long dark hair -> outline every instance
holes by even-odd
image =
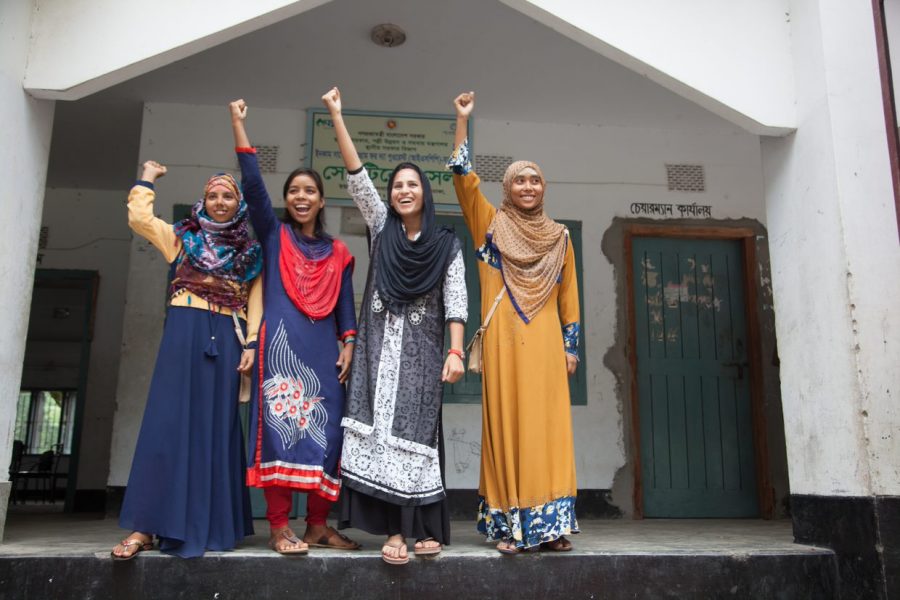
[[[291,184],[294,179],[299,176],[307,176],[313,179],[321,198],[325,199],[324,185],[321,175],[315,170],[310,168],[300,167],[293,170],[287,177],[283,186],[283,200],[286,200],[287,194]],[[316,237],[329,237],[325,229],[325,222],[324,205],[321,210],[317,213],[314,232]],[[289,225],[296,225],[296,222],[290,217],[290,213],[286,208],[281,221]]]

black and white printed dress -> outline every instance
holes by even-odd
[[[375,285],[377,271],[380,267],[377,252],[388,211],[367,173],[363,171],[348,175],[348,188],[371,232],[371,261],[362,306],[344,419],[344,442],[341,466],[343,482],[339,527],[352,527],[376,534],[394,535],[399,533],[407,538],[422,539],[431,537],[444,544],[449,543],[449,523],[443,479],[443,448],[441,429],[442,384],[441,376],[444,360],[444,332],[448,321],[464,323],[467,317],[467,301],[463,257],[458,239],[441,284],[406,306],[400,314],[390,312],[380,298]]]

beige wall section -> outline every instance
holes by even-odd
[[[610,489],[625,459],[622,436],[622,397],[613,375],[603,364],[604,355],[616,342],[616,287],[613,267],[601,252],[601,239],[614,217],[628,217],[632,202],[688,203],[709,204],[716,219],[743,218],[764,222],[758,138],[709,115],[707,121],[686,126],[673,119],[671,128],[603,127],[475,119],[474,126],[475,153],[530,158],[539,162],[548,178],[547,207],[552,217],[581,220],[583,229],[586,365],[589,391],[588,405],[573,408],[580,487]],[[141,240],[134,240],[132,247],[109,485],[125,485],[163,318],[162,298],[166,267],[156,251]],[[157,213],[170,219],[172,204],[193,202],[204,179],[213,171],[236,168],[226,107],[153,104],[145,106],[140,159],[154,158],[170,165],[170,174],[159,181]],[[254,144],[279,146],[279,172],[264,176],[278,206],[284,176],[305,158],[305,111],[271,110],[251,107],[247,126]],[[445,434],[448,438],[448,484],[452,489],[477,487],[481,408],[473,405],[445,406]],[[665,163],[704,164],[708,191],[701,194],[668,191]],[[354,284],[358,295],[362,292],[368,264],[364,237],[341,235],[357,258]],[[327,208],[328,229],[339,235],[341,208]],[[483,190],[494,203],[500,200],[500,185],[486,182]],[[630,506],[630,497],[614,498],[615,503]]]

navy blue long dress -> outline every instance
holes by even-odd
[[[230,550],[245,537],[253,534],[252,516],[248,491],[244,483],[245,461],[238,406],[239,382],[238,366],[242,350],[235,333],[232,317],[203,308],[169,306],[119,521],[121,528],[158,535],[160,551],[185,558],[202,556],[205,550]],[[133,224],[135,231],[167,249],[171,248],[171,240],[162,242]],[[172,297],[187,297],[186,290],[176,290]],[[209,351],[213,336],[215,351]],[[142,187],[135,193],[145,193]]]
[[[259,339],[259,355],[254,373],[250,412],[248,484],[257,487],[281,486],[314,493],[331,501],[337,500],[340,489],[340,462],[343,434],[341,426],[345,397],[344,387],[337,379],[338,339],[357,329],[352,282],[352,261],[343,269],[339,294],[334,310],[323,319],[312,319],[298,310],[285,290],[279,268],[283,227],[290,243],[297,243],[293,229],[277,219],[260,173],[255,153],[240,151],[238,157],[242,173],[242,186],[252,223],[264,251],[264,307]]]

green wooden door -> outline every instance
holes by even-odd
[[[640,444],[644,515],[648,517],[755,517],[759,514],[755,473],[741,249],[738,241],[698,240],[634,237],[632,247]]]
[[[457,236],[461,241],[466,273],[466,281],[468,297],[468,320],[465,327],[465,343],[469,342],[481,323],[480,287],[477,263],[471,235],[461,215],[442,215],[438,214],[437,222],[454,228]],[[481,403],[481,376],[467,371],[464,377],[455,384],[445,384],[443,402],[448,403]],[[584,333],[584,310],[581,243],[581,221],[559,220],[569,228],[578,270],[577,275],[582,319],[581,328]],[[581,339],[579,350],[580,365],[576,373],[570,380],[570,402],[575,405],[586,405],[585,341]],[[445,348],[449,348],[449,334],[445,338]]]

